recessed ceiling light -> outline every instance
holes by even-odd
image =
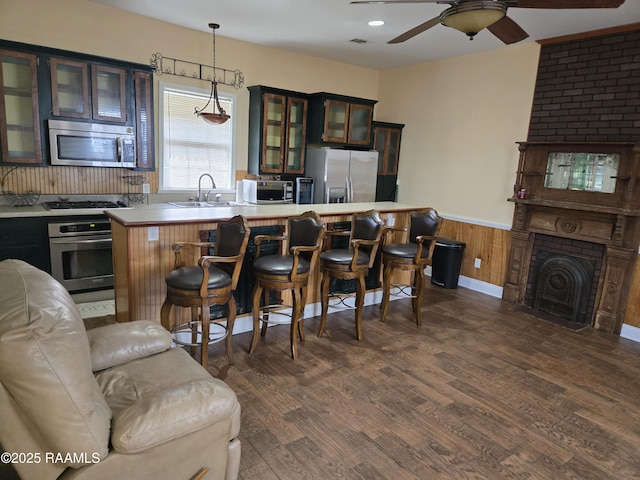
[[[375,27],[376,26],[380,26],[384,25],[384,21],[380,20],[373,20],[368,22],[368,25],[371,26]]]

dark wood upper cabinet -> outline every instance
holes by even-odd
[[[43,162],[39,109],[39,97],[37,67],[37,56],[33,54],[0,49],[0,164],[39,165]]]
[[[305,94],[263,86],[250,86],[249,137],[249,154],[248,169],[249,173],[257,175],[270,174],[276,175],[280,174],[303,175],[305,166],[305,161],[308,101]]]
[[[400,146],[403,124],[390,123],[384,122],[373,122],[373,130],[374,134],[373,149],[379,152],[378,163],[378,171],[376,195],[376,201],[395,201],[397,194],[396,190],[399,159]]]
[[[47,120],[54,119],[87,122],[111,123],[134,128],[137,136],[137,168],[144,170],[154,170],[154,143],[153,68],[150,66],[0,39],[0,165],[42,165],[47,163],[49,155],[46,148]]]
[[[154,161],[153,100],[153,87],[151,73],[136,71],[134,75],[135,104],[136,118],[136,135],[137,165],[138,169],[153,170],[155,165]]]
[[[371,136],[374,104],[378,101],[344,96],[321,92],[310,95],[308,131],[307,136],[309,144],[317,144],[337,146],[350,146],[366,148],[371,145]]]

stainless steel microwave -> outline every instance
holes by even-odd
[[[293,203],[293,181],[269,180],[250,180],[244,179],[239,186],[242,191],[242,202],[258,204],[270,204]]]
[[[48,120],[51,165],[135,168],[136,164],[134,127],[71,121]]]

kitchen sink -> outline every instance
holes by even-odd
[[[188,207],[194,207],[198,208],[207,207],[227,207],[237,205],[239,205],[235,202],[227,201],[209,202],[187,201],[179,201],[175,202],[166,202],[169,204],[174,206],[183,208]]]

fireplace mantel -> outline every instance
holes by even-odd
[[[585,143],[519,142],[520,156],[513,198],[507,199],[515,204],[506,277],[504,287],[504,299],[515,304],[524,304],[534,239],[536,234],[542,234],[590,242],[605,245],[605,257],[590,325],[605,332],[619,334],[623,321],[640,239],[640,184],[638,180],[640,161],[640,145],[629,143]],[[614,192],[608,193],[553,189],[544,187],[548,155],[552,152],[618,153],[621,157]],[[524,195],[517,194],[524,190]]]

